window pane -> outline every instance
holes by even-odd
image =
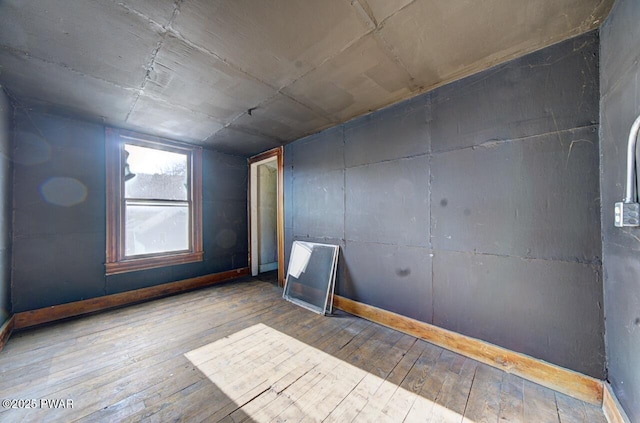
[[[188,172],[187,168],[188,158],[187,154],[164,151],[125,143],[125,151],[129,153],[127,160],[130,173],[134,175],[130,179],[125,177],[125,198],[181,200],[188,200]]]
[[[130,256],[175,251],[189,250],[189,209],[186,204],[180,205],[152,204],[147,203],[143,205],[126,204],[125,245],[125,255]]]

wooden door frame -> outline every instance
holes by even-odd
[[[284,286],[285,273],[284,270],[284,178],[283,147],[278,147],[259,154],[248,159],[248,197],[247,202],[249,237],[249,269],[252,269],[252,258],[253,254],[252,247],[252,241],[254,236],[251,222],[252,218],[252,169],[257,168],[258,163],[276,158],[277,177],[276,222],[277,248],[278,276],[278,285]]]

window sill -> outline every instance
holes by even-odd
[[[160,256],[135,259],[124,260],[117,262],[105,263],[106,275],[112,275],[135,271],[144,270],[161,267],[197,262],[202,261],[204,253],[202,252],[196,252],[194,253],[189,253],[175,254]]]

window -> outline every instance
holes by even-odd
[[[127,131],[108,128],[106,132],[107,196],[107,251],[106,273],[110,274],[199,261],[203,259],[201,223],[201,178],[201,148],[173,142]]]

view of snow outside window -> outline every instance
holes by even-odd
[[[127,162],[133,177],[125,181],[125,253],[126,257],[167,252],[172,252],[189,250],[189,194],[188,155],[129,144],[125,144],[125,149],[128,153]]]

